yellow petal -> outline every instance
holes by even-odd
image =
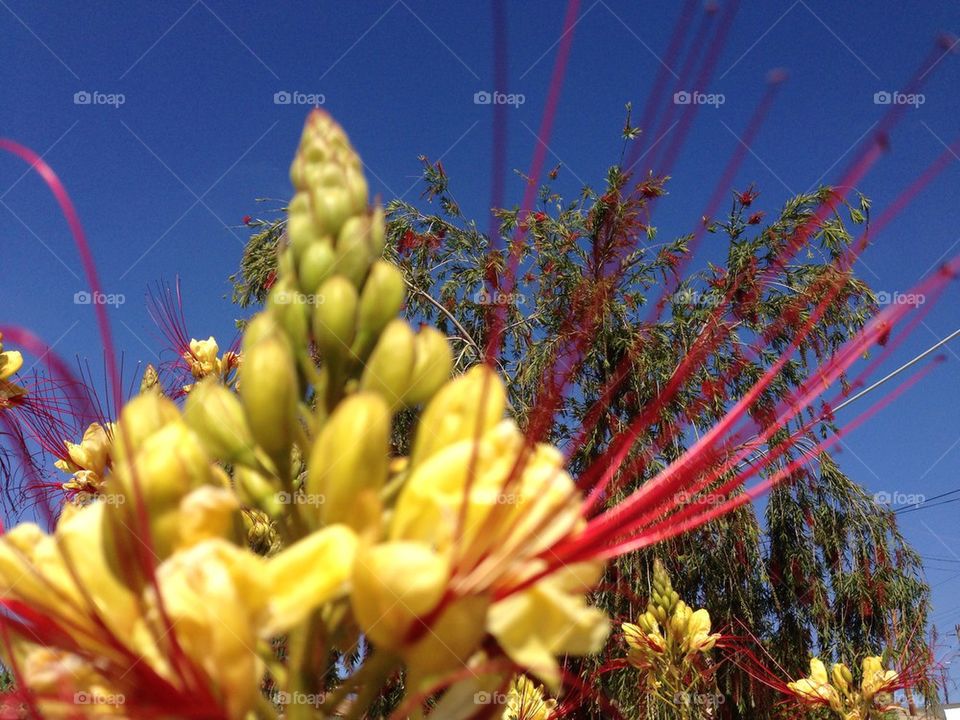
[[[346,591],[352,573],[358,540],[353,531],[345,525],[331,525],[309,535],[268,560],[266,570],[266,584],[270,588],[268,612],[264,633],[270,635],[286,631],[300,622],[319,606]]]

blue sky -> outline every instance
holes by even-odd
[[[117,342],[129,359],[154,359],[160,341],[146,314],[142,294],[155,281],[181,276],[192,334],[228,336],[236,312],[224,299],[246,235],[240,218],[258,213],[257,197],[288,198],[287,168],[307,107],[273,102],[277,92],[322,95],[324,107],[344,125],[367,163],[371,188],[385,198],[417,199],[418,154],[442,159],[466,214],[483,218],[489,199],[492,109],[474,102],[474,93],[496,89],[525,96],[523,104],[508,109],[508,167],[527,169],[562,28],[564,4],[538,1],[511,4],[508,11],[509,87],[493,88],[491,13],[485,4],[411,0],[356,2],[227,2],[220,0],[67,4],[0,0],[0,133],[42,152],[69,188],[90,236],[107,292],[124,294],[126,303],[109,309]],[[772,212],[790,195],[836,179],[857,145],[884,113],[874,93],[899,91],[942,31],[960,31],[960,5],[928,0],[907,5],[889,0],[841,4],[819,0],[743,2],[709,88],[700,90],[724,94],[724,105],[700,109],[657,219],[662,238],[690,230],[774,68],[785,67],[791,74],[738,175],[736,188],[755,181],[762,194],[757,207]],[[619,155],[624,103],[631,100],[640,115],[681,5],[584,0],[579,9],[568,70],[550,146],[549,165],[563,163],[559,184],[572,195],[582,182],[596,186]],[[0,321],[30,326],[66,355],[80,354],[99,362],[100,351],[91,309],[72,300],[86,286],[64,223],[44,187],[13,157],[0,157]],[[946,350],[949,362],[844,443],[841,465],[872,492],[931,497],[960,487],[960,340]],[[891,293],[906,289],[960,249],[957,201],[959,158],[866,252],[857,272],[877,290]],[[885,157],[859,187],[881,208],[960,134],[960,58],[944,55],[928,78],[922,105],[908,108]],[[952,629],[960,620],[960,532],[955,503],[902,515],[903,530],[925,557],[945,653],[957,651]],[[886,369],[892,368],[960,327],[960,288],[952,287]],[[524,186],[512,172],[505,180],[508,203],[519,202]],[[95,102],[77,104],[86,91]]]

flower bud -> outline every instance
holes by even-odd
[[[336,272],[346,277],[357,287],[363,284],[364,279],[375,257],[373,253],[373,239],[371,229],[371,219],[366,216],[360,215],[351,217],[345,222],[339,233],[336,244]]]
[[[288,207],[288,218],[286,226],[286,236],[289,242],[293,259],[299,261],[304,255],[307,249],[322,241],[323,236],[315,226],[311,209],[311,199],[309,194],[305,192],[298,192],[292,199]]]
[[[394,412],[404,404],[415,362],[415,335],[407,322],[398,319],[391,322],[385,329],[366,363],[361,379],[361,388],[381,394]]]
[[[280,332],[275,319],[267,314],[259,314],[251,323],[243,337],[244,360],[239,372],[239,393],[253,437],[279,467],[287,466],[290,449],[297,432],[299,389],[293,353],[287,338]]]
[[[153,364],[148,364],[145,369],[141,381],[139,391],[140,394],[149,393],[157,393],[162,391],[159,381],[159,375],[157,369]]]
[[[279,480],[273,481],[269,476],[251,468],[237,465],[234,469],[233,475],[236,491],[242,502],[246,505],[263,510],[269,517],[274,518],[278,517],[282,514],[283,508],[278,496]]]
[[[319,289],[320,302],[314,307],[313,322],[314,339],[325,362],[340,364],[349,356],[351,347],[356,331],[356,318],[358,298],[355,286],[342,276],[336,275],[326,281]]]
[[[408,389],[404,399],[407,405],[412,406],[428,401],[449,379],[453,366],[453,357],[451,348],[444,334],[431,326],[422,327],[415,339],[415,360]]]
[[[191,547],[205,540],[216,538],[227,539],[231,533],[237,529],[235,523],[238,519],[237,512],[240,507],[236,496],[230,489],[202,486],[185,496],[179,506],[179,537],[177,545],[178,550]]]
[[[354,353],[360,357],[364,357],[386,325],[397,316],[405,298],[405,285],[402,273],[394,264],[382,260],[374,263],[363,287],[358,308],[357,337],[354,343]]]
[[[391,423],[389,409],[382,398],[372,393],[363,392],[347,398],[338,405],[323,428],[311,451],[306,482],[307,494],[323,500],[317,503],[322,524],[344,523],[358,530],[362,529],[365,517],[359,497],[364,493],[378,493],[386,481],[388,468],[388,452]]]
[[[254,453],[255,443],[241,403],[235,394],[211,377],[196,384],[187,397],[184,409],[184,421],[200,438],[210,455],[218,460],[228,463],[238,462],[250,466],[257,465]]]
[[[438,451],[458,441],[479,437],[501,421],[506,405],[506,395],[504,385],[488,366],[480,365],[472,368],[461,376],[445,384],[427,405],[420,419],[411,457],[411,466],[416,466]]]
[[[298,268],[298,275],[301,289],[306,293],[310,294],[315,293],[320,286],[333,273],[336,260],[331,240],[325,237],[307,247],[301,256]]]
[[[150,436],[169,424],[179,420],[180,414],[175,404],[164,396],[151,393],[135,397],[123,408],[118,427],[115,431],[114,441],[112,451],[116,462],[122,462],[128,459],[136,449]]]
[[[308,343],[308,336],[310,312],[310,306],[291,278],[282,278],[271,290],[267,298],[266,306],[285,332],[293,348],[306,348]]]

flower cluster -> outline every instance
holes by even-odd
[[[810,676],[787,684],[788,689],[802,704],[829,708],[840,720],[869,720],[882,717],[884,713],[896,708],[890,701],[890,694],[898,685],[899,675],[896,671],[884,669],[881,656],[868,656],[863,659],[859,687],[855,683],[851,670],[843,662],[834,664],[829,675],[823,662],[817,658],[810,659]]]
[[[71,479],[62,486],[70,494],[82,493],[94,495],[99,493],[110,462],[110,453],[114,430],[113,423],[100,424],[95,422],[88,427],[79,443],[65,442],[65,458],[55,461],[55,467],[63,472],[71,475]]]
[[[544,696],[543,688],[534,684],[527,675],[519,674],[512,678],[503,713],[502,720],[548,720],[553,717],[557,706],[556,700]]]
[[[359,160],[339,126],[321,111],[310,115],[290,176],[296,189],[276,285],[242,337],[242,354],[220,353],[216,340],[192,341],[185,358],[195,379],[181,407],[163,394],[154,373],[114,423],[90,424],[79,443],[67,442],[58,469],[71,474],[69,489],[91,491],[96,502],[67,505],[50,535],[31,522],[17,526],[0,539],[0,595],[14,617],[6,620],[12,641],[5,657],[23,697],[45,717],[74,717],[82,711],[126,717],[180,714],[187,705],[204,717],[244,718],[274,712],[260,686],[279,688],[290,697],[328,698],[309,708],[287,708],[287,717],[325,717],[348,700],[354,708],[367,706],[387,680],[402,668],[409,701],[418,703],[465,668],[478,668],[469,683],[484,691],[504,686],[518,665],[556,691],[562,677],[556,657],[598,652],[609,633],[608,619],[585,598],[604,570],[602,561],[587,560],[553,568],[542,557],[551,547],[583,531],[582,500],[557,448],[529,441],[507,414],[505,385],[484,365],[451,380],[452,352],[445,336],[430,327],[415,331],[397,316],[405,297],[405,282],[396,267],[379,259],[385,236],[382,210],[370,210]],[[409,457],[391,457],[391,431],[396,413],[410,407],[422,408]],[[358,673],[330,689],[328,659],[357,648],[362,634],[372,644]],[[526,677],[514,682],[507,708],[537,706],[536,718],[546,718],[553,706]],[[4,379],[19,366],[19,354],[3,353]],[[77,695],[102,700],[78,709]]]
[[[219,346],[216,339],[212,336],[205,340],[191,339],[189,343],[189,349],[181,354],[189,369],[192,376],[197,380],[201,380],[207,377],[216,377],[222,382],[229,384],[235,377],[235,371],[240,365],[241,355],[233,351],[226,351],[221,358]],[[194,385],[190,384],[183,387],[184,392],[190,392]]]
[[[652,594],[646,610],[638,619],[636,624],[622,623],[622,629],[628,648],[627,663],[643,672],[652,691],[665,698],[672,698],[696,685],[705,676],[703,658],[715,645],[721,634],[711,632],[711,620],[707,609],[692,610],[674,590],[668,574],[660,561],[656,559],[654,568]]]

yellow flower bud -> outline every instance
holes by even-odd
[[[205,540],[214,539],[226,539],[237,530],[237,512],[240,507],[236,496],[231,490],[209,486],[203,486],[191,492],[183,498],[179,506],[179,537],[177,549],[189,548]]]
[[[254,439],[270,456],[279,467],[287,466],[289,453],[298,429],[298,404],[300,392],[292,349],[285,335],[280,332],[273,317],[267,314],[260,314],[251,322],[244,337],[244,362],[240,368],[239,393]]]
[[[156,367],[152,364],[148,364],[145,369],[142,377],[139,392],[141,394],[152,392],[161,392],[162,390],[159,381],[159,375]]]
[[[180,420],[180,414],[175,404],[165,397],[157,394],[145,394],[132,399],[122,410],[120,421],[115,433],[112,451],[116,462],[123,462],[151,435],[167,425]]]
[[[285,332],[293,348],[297,349],[306,348],[308,343],[310,318],[312,307],[312,296],[300,292],[292,278],[282,277],[271,290],[267,297],[266,306]]]
[[[364,358],[385,326],[398,315],[405,297],[405,284],[401,271],[391,263],[384,261],[377,261],[372,267],[363,288],[360,298],[357,320],[357,335],[354,345],[354,354]]]
[[[187,397],[184,409],[184,421],[198,435],[211,456],[221,461],[229,463],[239,462],[246,465],[255,466],[257,461],[254,453],[255,443],[241,403],[236,395],[211,377],[196,384]]]
[[[397,318],[387,325],[366,363],[361,379],[361,387],[365,390],[380,393],[393,411],[403,406],[410,383],[411,375],[415,361],[415,336],[408,323]]]
[[[373,393],[363,392],[347,398],[338,405],[324,427],[311,452],[306,483],[307,496],[314,498],[322,524],[345,523],[358,530],[362,529],[365,518],[364,504],[357,499],[364,493],[377,494],[387,479],[390,426],[390,412],[383,399]]]
[[[422,328],[415,338],[415,360],[408,389],[404,399],[406,405],[413,406],[428,401],[448,380],[453,367],[453,354],[446,337],[433,327],[426,326]]]
[[[318,302],[314,309],[313,320],[314,339],[325,362],[339,364],[349,357],[350,349],[356,330],[358,298],[356,288],[347,279],[340,275],[335,275],[322,284],[318,292]]]
[[[298,276],[301,288],[305,293],[313,294],[334,271],[336,260],[332,243],[329,238],[322,238],[321,240],[313,243],[303,252],[298,267]]]
[[[502,382],[489,367],[481,365],[472,368],[440,389],[426,407],[420,419],[410,462],[415,466],[440,450],[461,440],[478,438],[501,421],[506,405],[506,393]]]
[[[832,666],[831,673],[833,683],[836,687],[845,693],[849,692],[852,676],[848,668],[842,663],[836,663]]]
[[[371,221],[369,217],[361,215],[348,218],[338,234],[335,248],[336,258],[336,272],[346,277],[357,287],[361,286],[374,259]]]

